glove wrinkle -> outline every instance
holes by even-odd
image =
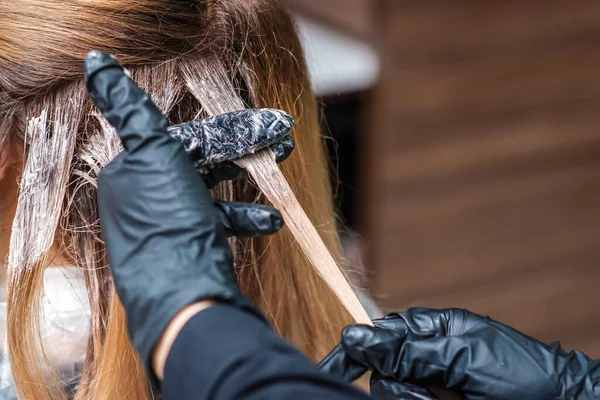
[[[333,349],[319,364],[318,366],[321,371],[331,376],[333,376],[348,383],[351,383],[358,379],[368,371],[367,367],[347,356],[341,344]]]
[[[239,202],[213,201],[213,203],[218,213],[218,217],[225,230],[227,236],[235,235],[239,237],[253,237],[269,235],[275,233],[280,230],[283,224],[283,219],[280,212],[268,206],[262,205],[255,205],[249,206],[248,204]]]

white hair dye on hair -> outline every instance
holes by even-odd
[[[78,98],[71,98],[68,104],[52,106],[53,112],[49,112],[50,107],[44,108],[39,115],[28,120],[25,133],[25,143],[27,158],[22,174],[17,207],[11,233],[8,265],[9,271],[22,268],[30,268],[43,259],[53,243],[61,215],[61,206],[65,196],[71,170],[71,162],[75,148],[76,136],[71,133],[76,130],[79,121],[68,120],[74,115],[82,100]]]

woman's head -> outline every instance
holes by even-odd
[[[82,59],[91,48],[102,48],[120,57],[123,62],[130,65],[164,61],[169,58],[180,56],[194,47],[202,30],[201,2],[181,1],[133,0],[129,1],[101,0],[94,1],[76,0],[53,1],[31,0],[20,0],[0,3],[0,22],[3,28],[0,34],[0,46],[1,62],[0,85],[3,90],[0,99],[0,106],[4,110],[8,106],[27,99],[40,99],[47,95],[49,91],[66,82],[80,79]]]
[[[297,122],[293,133],[297,149],[281,167],[297,196],[333,254],[339,257],[338,242],[316,105],[311,93],[300,45],[292,20],[278,0],[14,0],[0,2],[0,115],[0,146],[11,137],[25,141],[27,156],[11,240],[8,317],[12,369],[22,398],[59,398],[59,388],[45,359],[44,344],[39,342],[39,302],[43,271],[48,263],[48,250],[58,232],[61,244],[85,273],[92,311],[92,334],[78,398],[89,399],[144,398],[147,384],[126,334],[124,314],[112,287],[99,232],[95,201],[95,178],[98,170],[120,151],[119,142],[109,126],[96,113],[82,86],[82,59],[91,48],[112,53],[130,70],[133,78],[145,89],[173,124],[236,107],[273,107],[288,111]],[[316,360],[336,343],[341,327],[350,320],[341,306],[312,270],[286,229],[271,238],[232,240],[240,285],[247,295],[259,305],[276,330]],[[264,198],[248,182],[224,183],[214,190],[215,196],[227,199],[265,202]]]

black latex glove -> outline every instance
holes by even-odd
[[[234,164],[232,160],[268,147],[272,150],[278,163],[286,159],[292,151],[295,143],[289,133],[294,124],[292,117],[283,111],[274,109],[247,109],[172,126],[166,129],[168,134],[182,143],[186,151],[191,158],[194,165],[205,179],[208,187],[212,187],[221,181],[239,178],[245,175],[245,170]]]
[[[440,385],[457,390],[468,399],[519,399],[523,400],[554,399],[600,399],[600,363],[577,351],[568,353],[561,349],[559,343],[546,345],[503,324],[462,309],[451,309],[437,310],[416,308],[403,313],[393,313],[376,322],[376,328],[358,325],[344,329],[341,346],[348,358],[398,382],[406,381],[424,385]],[[327,364],[323,366],[325,370],[350,370],[341,366],[352,361],[333,358],[336,365]]]
[[[438,398],[426,389],[420,386],[406,382],[399,382],[388,378],[380,374],[374,373],[371,378],[370,383],[370,392],[371,396],[379,400],[438,400]]]
[[[370,392],[371,396],[379,400],[438,400],[438,398],[426,389],[417,385],[406,382],[401,382],[387,376],[376,371],[362,363],[355,360],[347,355],[341,343],[333,349],[318,365],[321,371],[349,383],[354,382],[371,369],[372,371],[370,382]]]
[[[152,350],[169,322],[183,307],[203,299],[213,299],[230,303],[263,317],[254,305],[242,295],[236,281],[231,251],[222,222],[234,233],[246,235],[268,234],[277,231],[281,224],[281,216],[274,209],[226,203],[213,204],[204,181],[197,173],[181,143],[167,135],[167,121],[150,99],[126,74],[115,59],[103,53],[91,52],[85,59],[85,82],[90,95],[104,116],[117,130],[125,150],[101,171],[98,178],[98,203],[100,219],[116,290],[127,313],[127,323],[130,336],[149,371]]]

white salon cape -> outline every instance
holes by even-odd
[[[45,347],[51,362],[71,397],[75,393],[84,363],[90,330],[90,308],[84,278],[80,270],[75,267],[52,267],[45,270],[44,279],[43,304],[43,317],[42,324]],[[3,287],[0,293],[0,313],[1,317],[0,336],[3,340],[0,349],[0,400],[13,400],[17,399],[14,383],[11,373],[6,343],[6,292]],[[382,314],[373,301],[363,291],[357,290],[357,295],[369,313],[371,318],[379,318]]]
[[[69,392],[74,393],[80,376],[85,358],[90,330],[90,308],[84,279],[80,270],[74,267],[53,267],[46,269],[44,279],[42,332],[46,350],[50,361],[57,372],[62,382]],[[17,399],[14,383],[10,369],[9,359],[6,342],[6,291],[3,287],[0,296],[0,334],[2,339],[0,349],[0,400],[12,400]]]

